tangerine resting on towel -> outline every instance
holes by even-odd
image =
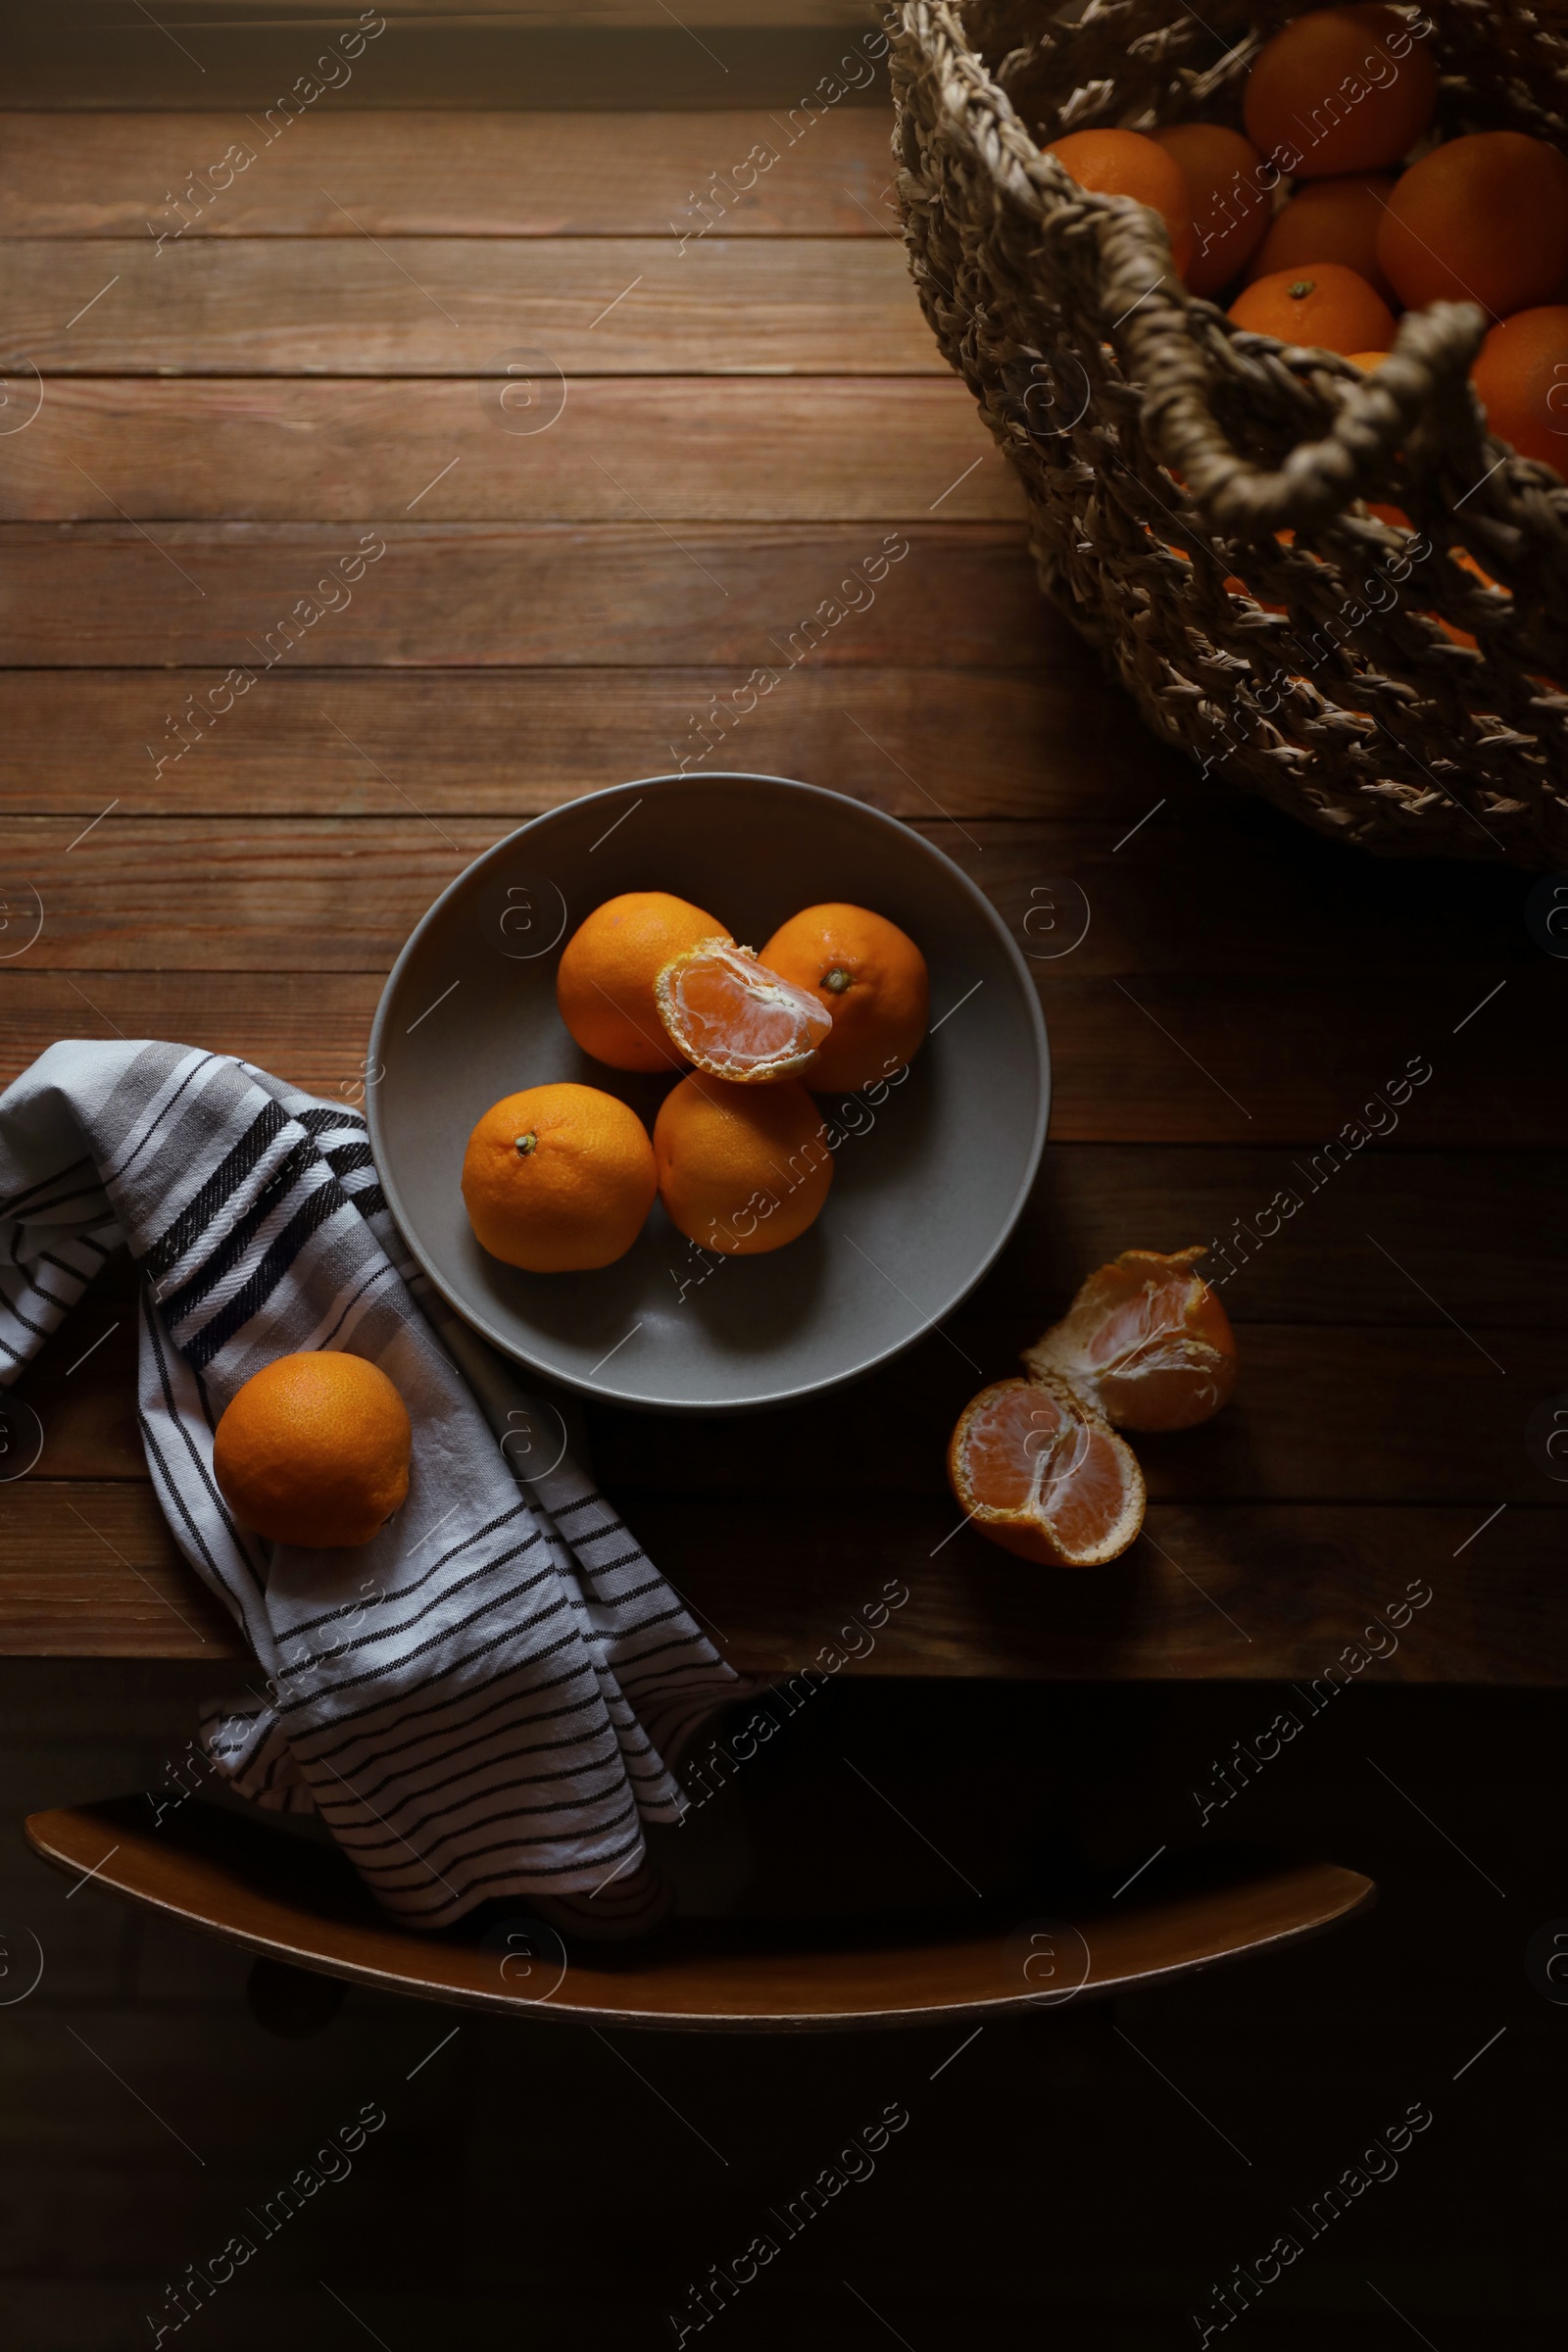
[[[397,1389],[384,1372],[365,1358],[339,1350],[322,1349],[285,1355],[263,1367],[239,1389],[220,1420],[214,1441],[213,1469],[222,1496],[243,1526],[272,1542],[311,1547],[360,1546],[369,1542],[407,1497],[413,1439],[409,1415]]]

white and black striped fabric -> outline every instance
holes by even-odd
[[[612,1510],[568,1459],[542,1461],[545,1430],[561,1425],[417,1276],[385,1206],[363,1118],[231,1058],[160,1042],[58,1043],[0,1098],[0,1383],[13,1380],[122,1240],[139,1265],[139,1425],[155,1489],[184,1556],[239,1622],[261,1673],[245,1697],[210,1709],[202,1733],[213,1765],[241,1792],[274,1808],[318,1811],[383,1906],[409,1926],[437,1930],[496,1897],[525,1896],[550,1919],[590,1934],[639,1933],[666,1901],[645,1855],[643,1823],[677,1821],[685,1803],[668,1764],[700,1722],[750,1689],[717,1653]],[[314,1550],[268,1544],[234,1524],[212,1475],[213,1434],[226,1403],[249,1377],[279,1354],[344,1348],[380,1365],[403,1395],[415,1430],[410,1496],[392,1522],[365,1548]]]

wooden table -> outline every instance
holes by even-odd
[[[739,1665],[772,1672],[815,1659],[851,1612],[900,1578],[910,1592],[854,1671],[1120,1679],[1316,1676],[1413,1579],[1431,1588],[1381,1676],[1415,1680],[1568,1679],[1568,1629],[1557,1605],[1560,1494],[1526,1429],[1563,1365],[1563,968],[1533,945],[1525,877],[1482,867],[1379,865],[1200,784],[1151,740],[1066,623],[1041,603],[1024,549],[1020,499],[965,395],[940,365],[906,280],[881,108],[841,104],[808,121],[766,111],[564,115],[315,109],[264,146],[234,113],[16,114],[0,123],[0,224],[13,345],[33,365],[43,405],[0,449],[6,629],[0,729],[10,937],[41,934],[0,965],[7,1080],[64,1035],[162,1036],[245,1054],[307,1087],[356,1099],[368,1027],[388,964],[432,896],[476,853],[538,810],[612,781],[670,768],[710,700],[774,659],[773,648],[889,530],[911,554],[711,762],[801,776],[875,803],[917,826],[982,883],[1035,960],[1055,1061],[1053,1134],[1034,1202],[1003,1265],[950,1326],[865,1384],[799,1409],[718,1426],[593,1416],[599,1474]],[[1234,1239],[1226,1297],[1243,1353],[1237,1402],[1205,1430],[1142,1446],[1152,1496],[1146,1536],[1115,1568],[1078,1580],[1025,1568],[960,1528],[941,1469],[953,1415],[979,1381],[1001,1378],[1097,1262],[1125,1247]],[[108,1274],[28,1374],[46,1444],[36,1469],[0,1489],[0,1649],[207,1657],[233,1654],[232,1633],[180,1562],[154,1507],[134,1428],[129,1273]],[[189,722],[368,534],[386,554],[220,719]],[[1332,1175],[1321,1148],[1415,1058],[1432,1076]],[[192,170],[246,139],[259,152],[227,189],[181,207]],[[1040,909],[1087,898],[1088,935],[1053,957]],[[1274,1237],[1257,1217],[1283,1187],[1303,1204]],[[24,416],[35,379],[13,361],[5,420]]]

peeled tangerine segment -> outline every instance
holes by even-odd
[[[1149,1250],[1129,1250],[1092,1274],[1080,1289],[1066,1315],[1025,1352],[1024,1360],[1034,1377],[1059,1376],[1117,1427],[1152,1433],[1189,1428],[1206,1420],[1231,1398],[1237,1376],[1237,1345],[1223,1305],[1194,1269],[1205,1250],[1198,1245],[1168,1255]]]
[[[1001,1546],[1043,1565],[1088,1568],[1114,1559],[1134,1542],[1142,1525],[1147,1493],[1139,1466],[1129,1446],[1062,1383],[1049,1374],[1040,1380],[1009,1379],[982,1391],[962,1412],[951,1442],[949,1467],[955,1494],[981,1534]]]
[[[795,1077],[808,1067],[832,1029],[832,1017],[815,997],[770,970],[749,950],[720,937],[705,941],[672,961],[658,976],[656,995],[661,1019],[673,1042],[700,1070],[732,1083],[759,1084]]]

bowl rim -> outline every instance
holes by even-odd
[[[407,1249],[432,1287],[468,1327],[506,1357],[535,1378],[624,1409],[676,1413],[738,1413],[783,1406],[864,1378],[904,1353],[947,1319],[990,1272],[1014,1232],[1039,1173],[1053,1102],[1053,1066],[1046,1021],[1031,968],[998,909],[955,859],[904,820],[847,793],[763,771],[703,770],[667,771],[598,788],[537,812],[469,861],[439,893],[410,933],[386,977],[371,1023],[367,1065],[371,1072],[381,1067],[381,1048],[403,974],[425,936],[454,897],[484,867],[499,859],[538,826],[564,813],[614,796],[702,780],[717,783],[764,784],[851,807],[862,818],[915,842],[926,855],[946,865],[1001,946],[1017,979],[1040,1072],[1036,1116],[1020,1179],[994,1242],[968,1276],[914,1331],[861,1361],[820,1378],[740,1399],[659,1399],[624,1392],[537,1360],[492,1323],[442,1275],[415,1231],[389,1160],[379,1102],[379,1080],[367,1084],[365,1109],[376,1173],[390,1213]]]

